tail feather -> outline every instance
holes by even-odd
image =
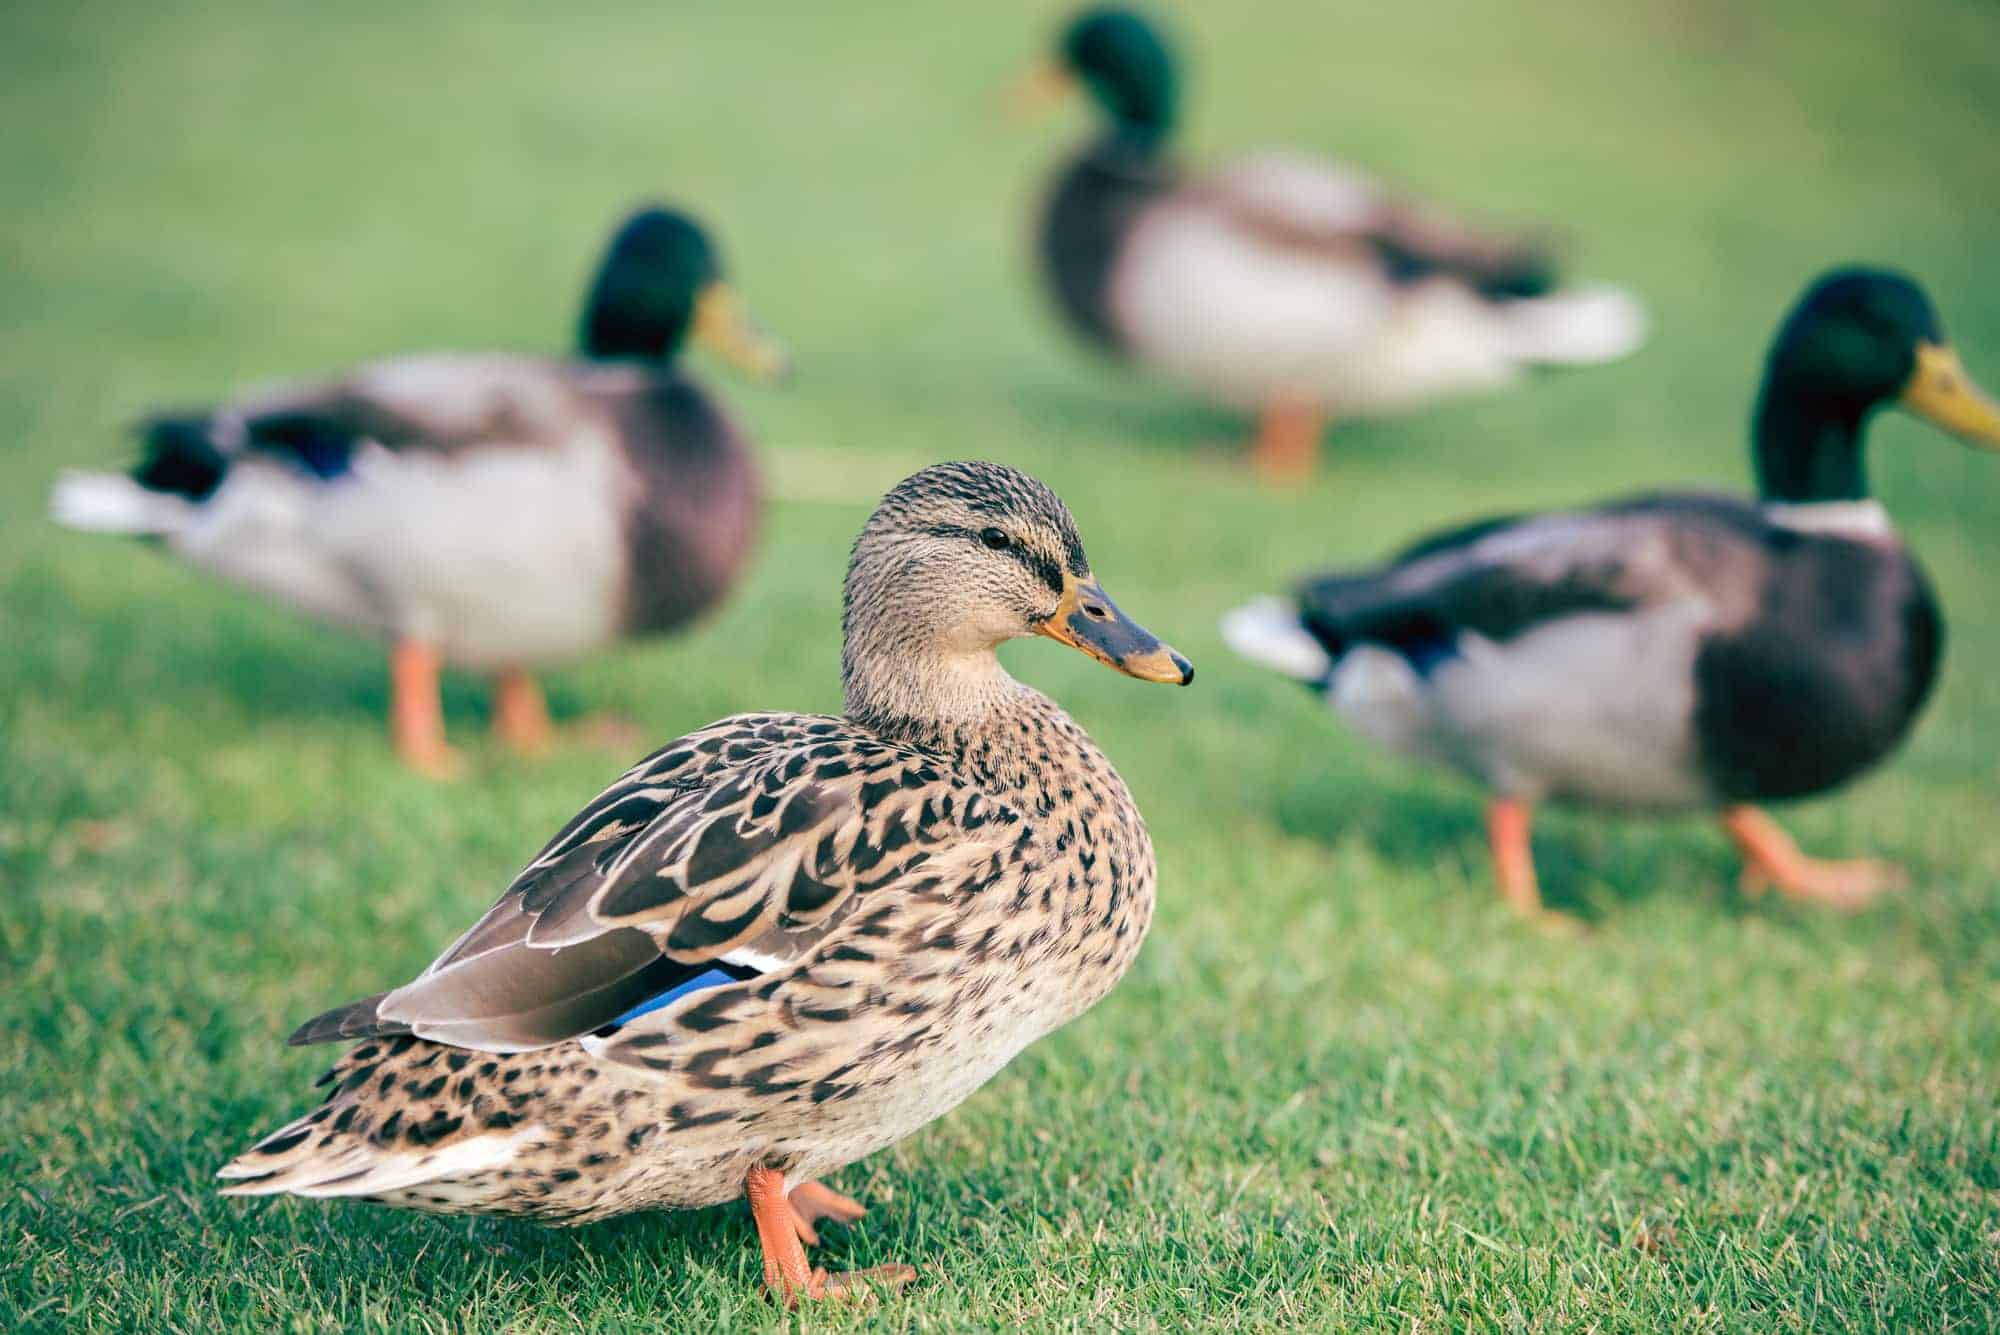
[[[1508,302],[1504,308],[1514,355],[1521,362],[1544,365],[1586,365],[1616,361],[1639,349],[1648,334],[1648,320],[1643,306],[1630,293],[1612,286],[1588,286],[1568,289],[1544,297]]]
[[[317,1128],[305,1126],[303,1118],[266,1139],[283,1146],[274,1153],[259,1145],[224,1166],[216,1175],[227,1182],[219,1194],[234,1196],[289,1194],[313,1198],[375,1196],[501,1167],[514,1159],[518,1144],[532,1129],[478,1135],[434,1148],[383,1148],[361,1137],[341,1136],[333,1147],[315,1145]],[[283,1142],[294,1135],[302,1138],[287,1145]]]
[[[198,508],[183,496],[153,491],[124,475],[67,471],[60,475],[50,494],[49,515],[57,523],[79,531],[134,535],[165,536],[185,529]]]
[[[229,468],[229,458],[216,443],[218,427],[226,428],[233,419],[200,416],[158,416],[141,423],[138,429],[142,444],[142,458],[132,477],[150,491],[176,494],[196,503],[207,499],[221,483]]]
[[[1320,642],[1301,624],[1297,608],[1287,600],[1265,596],[1226,613],[1219,626],[1225,643],[1238,655],[1300,681],[1318,686],[1326,681],[1335,664]]]
[[[547,1133],[510,1101],[508,1087],[521,1071],[493,1062],[471,1069],[470,1054],[406,1036],[361,1044],[339,1058],[317,1084],[328,1092],[320,1106],[272,1131],[218,1170],[222,1194],[242,1196],[289,1194],[310,1197],[382,1197],[419,1208],[473,1208],[492,1197],[487,1172],[515,1161],[526,1139]]]
[[[328,1011],[300,1025],[287,1040],[290,1046],[301,1046],[366,1037],[403,1035],[411,1032],[408,1025],[382,1022],[379,1017],[380,1004],[390,995],[386,991]]]

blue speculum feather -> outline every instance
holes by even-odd
[[[290,456],[298,465],[318,479],[331,481],[350,472],[357,441],[354,431],[341,423],[329,421],[307,413],[279,413],[260,418],[251,425],[252,442],[256,447]]]
[[[296,452],[302,464],[317,477],[323,480],[331,480],[339,477],[350,471],[352,458],[347,442],[314,437],[301,441]]]
[[[707,970],[637,1005],[610,1022],[612,1026],[626,1024],[639,1017],[662,1008],[693,992],[719,986],[741,980],[742,974],[721,968]]]
[[[1447,631],[1405,641],[1396,647],[1419,676],[1426,676],[1443,663],[1459,656],[1456,637]]]

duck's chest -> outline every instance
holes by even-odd
[[[1124,336],[1115,323],[1110,303],[1112,277],[1121,249],[1136,220],[1172,181],[1170,170],[1138,153],[1120,151],[1115,145],[1101,145],[1085,151],[1058,177],[1048,197],[1039,239],[1045,279],[1061,311],[1078,332],[1114,356],[1124,353]]]
[[[1103,996],[1130,966],[1151,924],[1158,876],[1151,840],[1131,794],[1111,764],[1075,724],[1060,716],[1031,722],[1004,755],[974,751],[970,762],[997,794],[1023,813],[1036,829],[1036,838],[1020,850],[1017,872],[978,913],[1004,946],[1025,1022],[1050,1028],[1069,1020]]]
[[[1797,541],[1776,562],[1758,615],[1741,627],[1707,641],[1695,665],[1695,730],[1704,768],[1719,795],[1732,800],[1769,800],[1813,794],[1842,783],[1878,761],[1902,740],[1929,695],[1941,658],[1944,627],[1935,597],[1920,567],[1898,543],[1811,538]]]

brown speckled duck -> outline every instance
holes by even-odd
[[[370,363],[326,381],[268,389],[206,414],[156,418],[143,426],[144,457],[131,475],[67,473],[52,496],[53,517],[72,528],[158,537],[181,560],[327,621],[392,641],[391,732],[399,753],[419,771],[441,776],[454,768],[439,705],[438,673],[444,664],[495,674],[495,731],[522,752],[546,745],[549,719],[532,669],[579,658],[622,637],[673,631],[716,603],[735,580],[754,538],[759,486],[748,444],[711,398],[673,363],[688,337],[759,376],[777,373],[783,357],[748,324],[703,230],[684,214],[650,207],[629,217],[613,240],[586,300],[578,359],[497,353],[421,355]]]
[[[362,1039],[323,1076],[327,1099],[221,1169],[229,1193],[358,1197],[427,1211],[516,1215],[567,1226],[640,1209],[703,1207],[747,1195],[763,1250],[765,1283],[785,1302],[843,1292],[855,1279],[809,1268],[803,1250],[817,1216],[854,1217],[861,1208],[813,1180],[897,1141],[957,1105],[1035,1039],[1081,1014],[1115,984],[1135,956],[1153,913],[1156,865],[1144,821],[1111,763],[1054,701],[1008,676],[994,652],[1008,638],[1044,634],[1142,680],[1188,683],[1192,667],[1118,610],[1094,579],[1068,509],[1044,484],[999,464],[951,463],[920,471],[886,495],[856,541],[844,587],[844,715],[740,714],[672,742],[632,768],[565,827],[470,930],[414,981],[307,1022],[293,1043]],[[915,1272],[890,1266],[873,1277],[902,1283]]]

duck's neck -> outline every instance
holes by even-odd
[[[1863,449],[1866,421],[1872,405],[1851,400],[1836,400],[1787,382],[1781,375],[1768,378],[1760,392],[1753,428],[1754,459],[1760,498],[1767,504],[1798,505],[1863,501],[1869,498]]]
[[[886,644],[882,633],[850,632],[843,649],[844,706],[846,714],[887,738],[947,754],[974,748],[982,737],[1007,723],[1038,696],[1007,674],[991,647],[953,648],[895,636]]]
[[[1100,157],[1111,157],[1126,163],[1153,162],[1165,156],[1171,136],[1170,124],[1120,118],[1114,118],[1094,143],[1092,153]]]

